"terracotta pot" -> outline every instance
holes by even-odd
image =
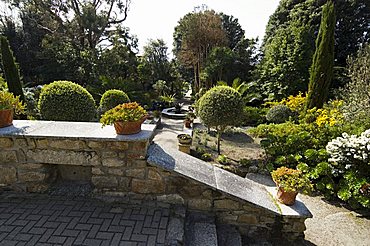
[[[0,110],[0,128],[6,127],[12,125],[13,120],[13,116],[14,110],[12,109],[8,109],[10,110]]]
[[[184,122],[186,128],[191,128],[191,124],[192,122],[187,120],[185,121]]]
[[[141,130],[141,126],[144,121],[145,121],[146,117],[143,117],[141,120],[132,122],[115,122],[114,125],[116,132],[119,135],[129,135],[139,133]]]
[[[298,193],[299,192],[287,192],[282,189],[284,188],[278,187],[277,196],[278,201],[286,205],[293,205],[295,203],[296,197]]]

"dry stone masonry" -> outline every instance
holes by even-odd
[[[97,123],[56,122],[40,121],[15,121],[13,126],[0,129],[0,186],[5,186],[17,190],[32,192],[45,192],[52,183],[59,179],[83,181],[91,182],[97,194],[102,194],[123,196],[168,203],[185,205],[188,209],[207,212],[215,215],[218,223],[235,225],[241,233],[250,237],[263,237],[268,239],[283,238],[290,240],[295,240],[303,237],[305,228],[304,220],[312,216],[300,200],[292,207],[280,205],[273,198],[274,191],[250,180],[245,179],[201,161],[176,150],[177,146],[161,146],[151,142],[155,127],[154,125],[143,125],[143,130],[138,134],[126,136],[118,136],[111,126],[103,128]]]

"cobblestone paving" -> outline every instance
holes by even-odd
[[[146,205],[121,204],[107,203],[99,200],[89,199],[72,199],[60,197],[53,197],[42,195],[35,195],[23,197],[21,195],[13,196],[5,196],[0,194],[0,246],[20,245],[86,245],[90,246],[99,245],[128,245],[164,245],[169,217],[170,209],[165,207],[158,207]]]

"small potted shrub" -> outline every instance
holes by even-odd
[[[179,134],[177,137],[179,143],[182,144],[188,145],[191,144],[192,140],[192,137],[188,134]]]
[[[186,128],[191,128],[191,125],[196,117],[194,113],[192,112],[188,112],[185,118],[184,123]]]
[[[141,131],[141,125],[145,120],[147,116],[147,111],[136,102],[131,103],[127,103],[121,104],[103,114],[100,120],[103,126],[108,125],[114,124],[115,129],[117,134],[124,135],[134,134]]]
[[[19,96],[15,96],[11,93],[7,91],[0,91],[0,128],[5,127],[12,125],[14,112],[18,114],[24,113],[25,106],[23,105],[19,99]]]
[[[301,171],[285,167],[281,167],[271,172],[272,178],[278,187],[277,196],[278,201],[284,204],[289,205],[293,205],[295,202],[296,196],[298,192],[307,193],[312,190],[312,185],[310,181]]]

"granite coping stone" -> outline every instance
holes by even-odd
[[[112,125],[102,128],[100,123],[96,122],[74,122],[52,121],[41,121],[19,120],[14,120],[11,126],[0,128],[0,137],[9,137],[14,136],[50,138],[71,139],[84,139],[98,141],[149,141],[153,138],[156,125],[152,124],[142,124],[142,131],[136,134],[128,135],[117,135],[113,126]]]
[[[288,206],[278,203],[273,194],[274,194],[273,187],[268,187],[262,184],[241,177],[186,154],[181,152],[176,149],[177,146],[172,146],[154,143],[149,148],[147,162],[152,165],[157,166],[169,171],[173,171],[181,175],[192,179],[207,185],[217,190],[252,204],[266,209],[276,214],[291,217],[296,217],[309,218],[313,216],[301,200],[298,200],[294,206]]]

